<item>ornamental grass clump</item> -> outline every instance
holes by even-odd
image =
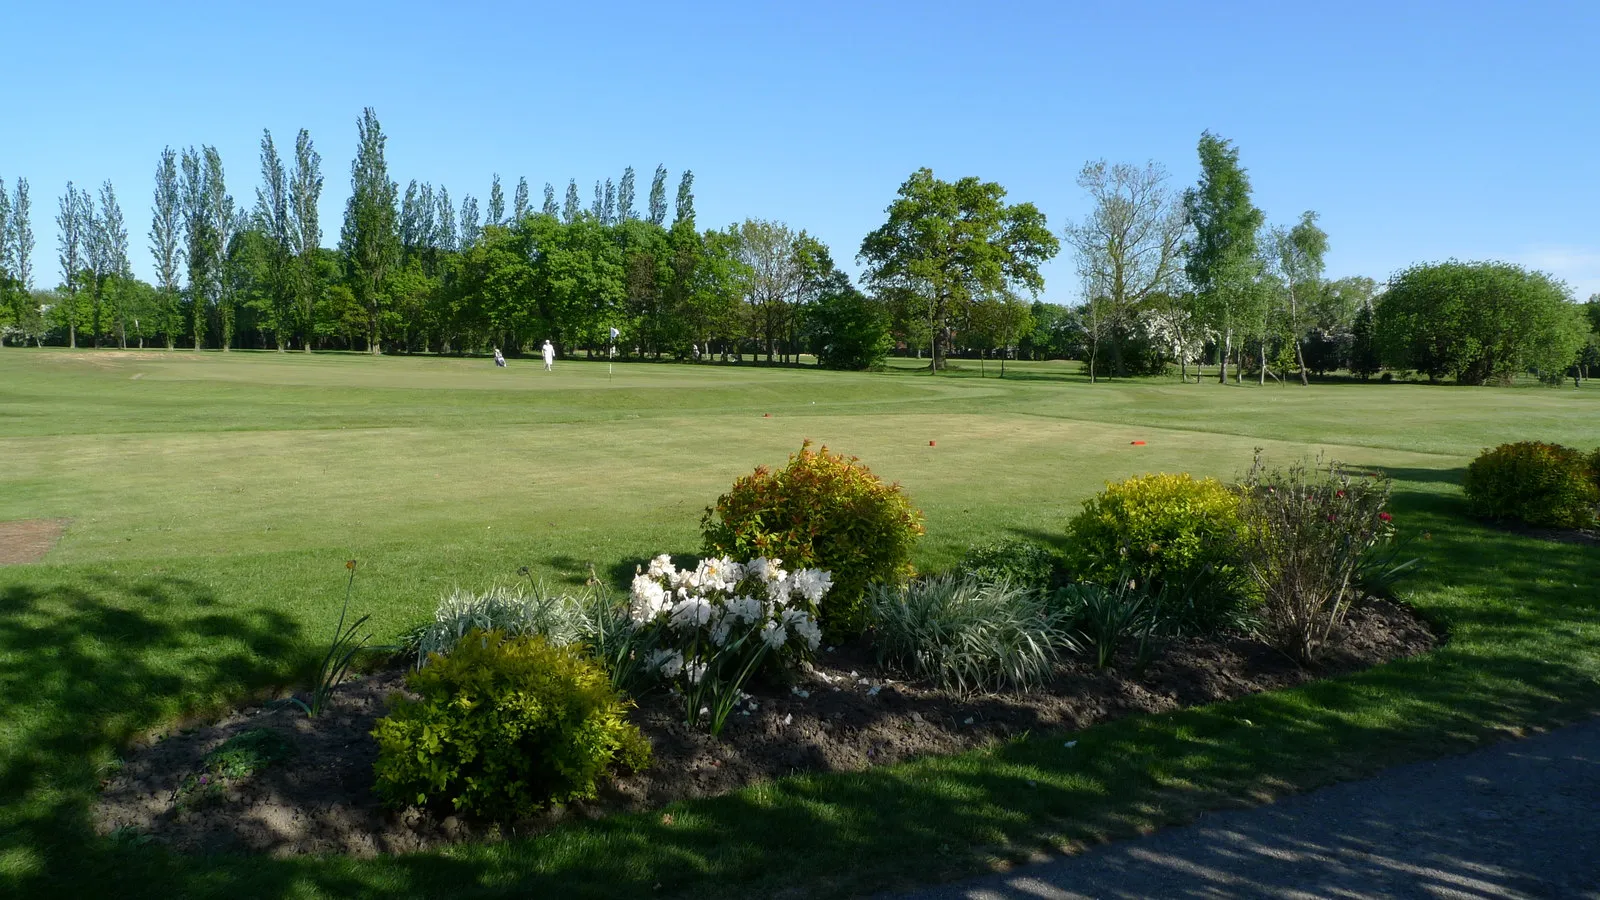
[[[1588,459],[1580,451],[1557,444],[1527,441],[1505,444],[1483,452],[1468,466],[1463,481],[1464,492],[1474,514],[1493,520],[1518,520],[1531,525],[1560,528],[1593,528],[1600,523],[1600,485],[1597,481],[1597,469],[1600,465],[1600,451]]]
[[[1248,533],[1245,551],[1248,570],[1261,591],[1262,603],[1258,612],[1261,635],[1276,648],[1300,663],[1311,663],[1321,655],[1356,595],[1354,580],[1363,560],[1373,549],[1394,537],[1393,516],[1385,510],[1393,488],[1383,475],[1355,476],[1335,463],[1325,469],[1300,463],[1281,471],[1263,469],[1259,455],[1244,485],[1245,510],[1253,525]]]
[[[1091,583],[1081,583],[1065,586],[1052,596],[1052,605],[1061,622],[1066,644],[1078,652],[1091,657],[1097,668],[1110,668],[1119,650],[1131,642],[1135,645],[1136,668],[1142,668],[1155,652],[1160,639],[1176,632],[1175,621],[1162,615],[1165,604],[1138,588],[1136,584],[1125,579],[1118,579],[1110,586]]]
[[[1067,566],[1078,581],[1113,584],[1132,579],[1145,593],[1183,603],[1169,612],[1184,632],[1208,633],[1239,625],[1247,619],[1254,591],[1242,559],[1248,529],[1240,511],[1240,494],[1212,478],[1197,480],[1186,474],[1154,474],[1109,484],[1103,492],[1085,502],[1083,510],[1068,524]]]
[[[650,747],[642,732],[624,718],[629,705],[612,686],[605,672],[575,646],[557,647],[538,635],[509,636],[501,632],[473,630],[463,637],[447,656],[435,655],[426,666],[409,674],[406,683],[419,699],[397,698],[388,716],[378,721],[373,732],[380,752],[375,767],[377,793],[390,805],[443,808],[504,822],[526,816],[549,804],[595,797],[599,782],[617,767],[640,770],[649,763]]]
[[[917,677],[930,679],[945,688],[963,693],[1034,689],[1049,680],[1063,636],[1058,622],[1039,593],[1004,582],[987,582],[949,574],[918,579],[900,587],[876,586],[870,589],[870,608],[876,646],[883,661]]]
[[[706,554],[744,559],[762,557],[783,559],[793,566],[826,569],[835,584],[820,621],[830,635],[844,638],[859,634],[866,625],[865,592],[868,584],[902,584],[913,574],[911,555],[915,542],[924,532],[922,518],[896,484],[885,484],[856,458],[830,453],[826,447],[814,451],[807,440],[783,469],[773,471],[763,467],[740,479],[705,512],[702,523]]]
[[[720,733],[750,678],[767,665],[788,666],[816,651],[823,636],[817,618],[834,583],[829,572],[808,568],[785,570],[780,559],[756,558],[742,564],[726,557],[702,559],[694,569],[678,569],[667,554],[659,555],[632,581],[630,613],[641,645],[650,647],[642,668],[673,686],[685,702],[686,721],[692,725],[703,720],[713,736]]]
[[[404,644],[419,668],[434,654],[448,654],[465,635],[474,630],[501,632],[508,635],[540,635],[554,645],[566,645],[582,640],[587,632],[583,603],[570,595],[550,592],[539,584],[529,588],[498,585],[480,593],[457,589],[440,601],[433,620],[415,629]]]

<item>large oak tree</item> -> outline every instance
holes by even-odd
[[[1031,203],[1008,204],[1004,187],[969,176],[950,183],[936,178],[931,169],[923,168],[912,174],[899,189],[897,198],[887,209],[888,221],[864,239],[858,258],[866,264],[865,281],[880,293],[914,297],[930,327],[931,371],[943,368],[943,336],[954,321],[965,319],[970,304],[1023,290],[1035,295],[1044,287],[1038,267],[1059,252],[1059,240],[1049,231],[1044,214]]]

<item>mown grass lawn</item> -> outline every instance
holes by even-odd
[[[71,517],[64,541],[40,564],[0,568],[0,893],[19,896],[832,896],[958,876],[1002,860],[1182,821],[1207,808],[1258,800],[1600,712],[1600,549],[1524,537],[1469,521],[1458,485],[1463,465],[1482,447],[1524,437],[1600,446],[1600,392],[1347,384],[1301,387],[1140,382],[1089,386],[1064,363],[1008,365],[1008,379],[921,375],[633,364],[562,362],[551,375],[526,362],[501,371],[480,360],[237,353],[24,351],[0,350],[0,519]],[[1108,480],[1158,469],[1228,477],[1241,473],[1258,445],[1275,461],[1313,453],[1389,470],[1397,479],[1396,514],[1429,568],[1404,586],[1407,599],[1451,634],[1443,650],[1355,676],[1177,714],[1131,718],[1072,736],[1037,735],[980,752],[875,770],[791,779],[660,813],[573,824],[539,837],[377,860],[176,857],[134,837],[94,838],[87,823],[95,788],[126,739],[265,689],[302,684],[337,614],[345,558],[360,559],[354,606],[373,615],[380,641],[429,613],[441,591],[511,579],[524,564],[549,581],[582,581],[591,566],[614,581],[655,552],[694,553],[701,510],[740,473],[784,460],[807,437],[861,457],[880,475],[901,482],[928,519],[919,566],[946,566],[968,545],[1017,535],[1053,541],[1078,503]]]

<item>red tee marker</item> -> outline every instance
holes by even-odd
[[[1147,443],[1142,440],[1135,440],[1130,443],[1135,446],[1143,446]]]
[[[770,413],[764,413],[763,416],[765,418],[769,418],[771,417]]]
[[[936,446],[936,441],[932,440],[929,441],[929,446]]]

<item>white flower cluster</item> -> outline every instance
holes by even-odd
[[[743,564],[727,557],[703,559],[694,569],[678,569],[666,553],[652,559],[645,571],[634,578],[631,588],[630,616],[640,627],[661,627],[665,646],[652,652],[646,663],[668,680],[682,673],[694,684],[705,674],[707,661],[724,649],[750,652],[759,649],[780,654],[787,646],[813,651],[820,645],[821,631],[813,614],[833,584],[830,573],[814,569],[784,570],[779,559],[758,558]]]

